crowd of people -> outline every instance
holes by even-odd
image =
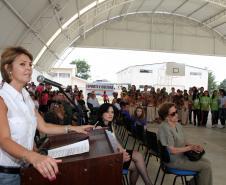
[[[160,122],[158,111],[160,105],[166,102],[171,102],[175,104],[177,109],[179,122],[183,125],[192,124],[196,126],[207,126],[209,112],[211,112],[211,127],[225,128],[226,112],[226,93],[224,89],[214,90],[211,94],[202,87],[198,88],[194,86],[187,90],[182,90],[171,87],[171,92],[167,92],[165,87],[156,89],[152,86],[149,90],[147,84],[143,90],[137,89],[135,85],[132,85],[130,89],[122,88],[121,95],[114,91],[113,95],[113,99],[111,102],[119,111],[121,108],[120,103],[123,102],[128,104],[128,110],[130,115],[133,116],[136,108],[140,107],[144,113],[144,120],[148,123]],[[48,121],[60,124],[71,124],[77,121],[80,125],[89,122],[89,117],[96,114],[101,104],[96,95],[95,91],[88,93],[85,101],[84,95],[82,90],[79,90],[77,86],[72,87],[68,86],[65,91],[68,96],[72,99],[77,107],[77,109],[69,102],[62,92],[51,90],[51,85],[41,83],[37,86],[32,82],[27,84],[27,89],[34,102],[36,107]],[[102,96],[103,100],[103,103],[110,103],[110,99],[105,91]],[[81,116],[83,118],[78,121]],[[217,123],[220,119],[220,124]]]
[[[147,86],[145,86],[143,91],[137,90],[135,85],[131,85],[133,86],[128,90],[124,88],[119,98],[117,97],[117,93],[113,93],[114,98],[112,103],[118,106],[119,102],[124,102],[128,103],[128,107],[130,115],[133,115],[136,107],[140,107],[144,108],[146,121],[149,123],[156,122],[160,121],[158,113],[158,109],[163,103],[170,102],[174,103],[177,109],[179,122],[183,125],[192,124],[196,126],[207,126],[207,121],[209,112],[211,112],[211,122],[213,127],[225,128],[226,108],[226,94],[224,89],[214,90],[210,96],[208,90],[206,90],[202,87],[198,88],[194,86],[187,90],[183,90],[177,89],[176,91],[174,87],[171,88],[171,92],[166,92],[166,88],[161,88],[163,89],[151,87],[149,91]],[[221,124],[217,124],[219,119]]]
[[[41,83],[36,86],[33,82],[29,82],[32,74],[32,56],[26,49],[19,47],[13,47],[5,50],[1,56],[1,72],[3,80],[0,91],[0,184],[10,185],[19,185],[19,174],[5,172],[14,171],[21,167],[23,162],[27,162],[31,164],[45,177],[54,180],[58,171],[57,163],[61,161],[37,153],[33,151],[33,141],[36,129],[44,133],[53,134],[66,133],[71,130],[80,133],[86,133],[94,127],[86,124],[93,124],[99,120],[99,127],[108,127],[112,132],[111,125],[114,121],[120,122],[120,117],[135,130],[138,125],[142,127],[146,130],[148,123],[163,123],[159,130],[159,138],[163,145],[168,146],[171,153],[172,161],[177,161],[172,166],[182,166],[186,169],[192,169],[200,171],[199,185],[206,184],[204,177],[207,174],[211,175],[210,165],[208,160],[200,161],[197,169],[183,157],[183,164],[178,162],[175,157],[188,150],[202,150],[201,146],[188,144],[184,141],[183,134],[180,134],[181,140],[173,141],[174,136],[170,130],[176,128],[177,132],[172,132],[177,136],[178,129],[182,133],[182,129],[181,125],[193,124],[196,126],[207,126],[208,116],[210,110],[211,112],[212,127],[216,127],[219,119],[221,123],[219,128],[224,128],[226,116],[226,92],[222,89],[214,90],[211,95],[202,87],[198,88],[194,86],[187,90],[182,90],[171,87],[171,92],[167,92],[165,88],[149,88],[146,84],[141,92],[134,84],[128,89],[123,87],[121,94],[114,92],[112,102],[105,91],[102,96],[103,100],[103,105],[99,102],[94,91],[87,94],[87,99],[85,100],[82,90],[79,90],[77,86],[72,87],[68,86],[65,90],[65,92],[53,90],[51,85]],[[152,184],[147,171],[142,154],[136,151],[124,149],[119,142],[119,150],[123,153],[124,167],[130,170],[130,182],[135,185],[140,174],[145,184],[149,185]],[[212,185],[212,175],[208,180]],[[29,138],[26,136],[29,132]]]

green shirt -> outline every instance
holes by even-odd
[[[199,110],[200,108],[200,101],[198,97],[194,100],[193,99],[193,104],[192,109],[195,110]]]
[[[202,96],[200,99],[201,110],[205,111],[209,111],[210,103],[210,97],[206,96]]]
[[[218,111],[219,107],[219,103],[217,95],[215,98],[214,96],[213,100],[211,97],[210,102],[211,111]]]

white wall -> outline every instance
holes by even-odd
[[[166,63],[157,63],[155,64],[144,65],[134,66],[128,67],[128,68],[122,71],[117,74],[118,82],[119,83],[130,83],[137,86],[138,89],[140,85],[150,85],[156,87],[154,88],[159,88],[166,87],[168,92],[173,86],[177,89],[188,89],[193,86],[199,87],[203,86],[206,90],[208,86],[208,70],[203,69],[185,65],[185,76],[167,76],[166,73]],[[140,69],[152,70],[152,73],[140,73]],[[193,75],[189,74],[192,72],[193,73],[198,73],[202,75]]]

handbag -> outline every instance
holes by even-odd
[[[184,155],[188,157],[187,158],[191,161],[196,161],[200,160],[203,155],[205,154],[205,150],[204,150],[200,152],[190,151],[185,152]]]

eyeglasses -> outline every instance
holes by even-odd
[[[169,115],[173,117],[178,113],[177,110],[174,112],[173,112],[170,114]]]

